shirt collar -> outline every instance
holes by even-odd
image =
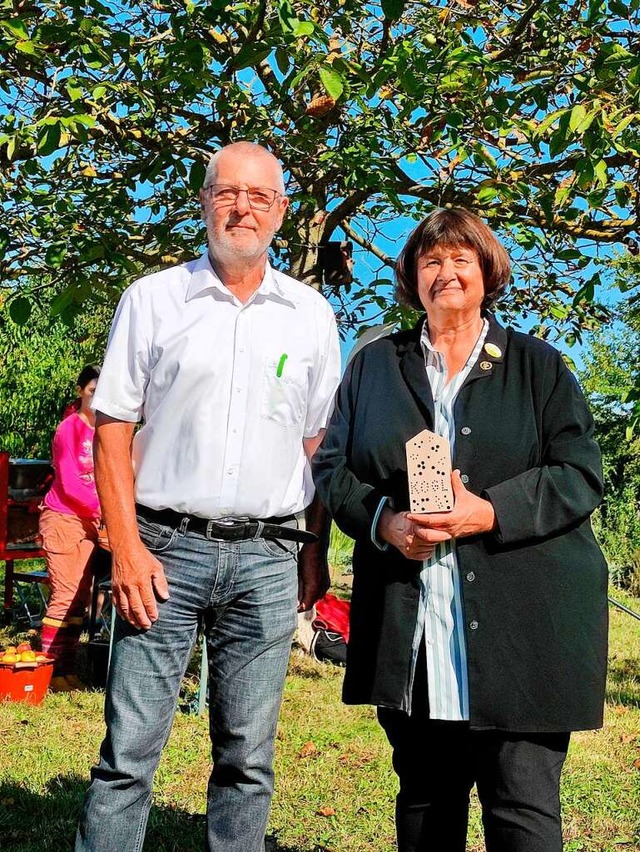
[[[443,356],[441,352],[433,347],[429,337],[428,322],[426,319],[422,327],[420,337],[420,343],[422,347],[426,363],[431,364],[435,362],[439,364],[443,362]],[[484,317],[481,331],[478,339],[468,359],[467,364],[475,357],[477,360],[477,352],[483,344],[489,328],[489,323],[486,317]]]
[[[211,265],[208,252],[207,250],[198,258],[193,267],[185,298],[186,302],[208,290],[212,291],[212,294],[233,299],[235,298],[231,292],[223,283]],[[259,294],[263,299],[272,296],[278,296],[285,300],[290,301],[282,286],[276,273],[267,261],[264,276],[260,285],[250,299],[252,302]]]

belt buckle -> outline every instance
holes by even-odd
[[[209,540],[236,540],[232,537],[228,538],[220,534],[220,528],[225,528],[231,531],[244,521],[231,517],[221,517],[223,518],[212,519],[208,519],[205,531],[205,537]],[[218,536],[213,533],[218,531]]]
[[[220,526],[224,525],[217,519],[209,519],[207,522],[205,532],[205,537],[209,540],[221,540],[220,535],[213,534],[218,531]],[[227,523],[226,526],[232,526]]]

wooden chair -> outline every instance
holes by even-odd
[[[0,456],[0,560],[5,560],[4,619],[9,621],[14,608],[14,592],[18,594],[31,626],[35,626],[36,616],[29,608],[25,595],[20,591],[20,583],[48,584],[47,571],[16,571],[15,563],[26,560],[45,558],[38,532],[38,507],[53,478],[53,469],[48,461],[28,460],[10,460],[8,452],[1,451]],[[44,598],[40,588],[40,596],[44,604]]]

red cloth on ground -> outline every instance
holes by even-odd
[[[327,593],[324,597],[317,602],[315,606],[317,615],[313,623],[314,629],[322,629],[338,633],[342,635],[347,643],[349,639],[349,624],[350,602],[337,598],[334,594]]]

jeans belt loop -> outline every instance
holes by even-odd
[[[189,523],[189,517],[184,516],[181,520],[178,531],[180,535],[184,536],[186,534]]]
[[[257,525],[255,534],[252,538],[253,541],[255,541],[262,537],[263,532],[265,525],[263,521],[256,519],[256,525]]]

